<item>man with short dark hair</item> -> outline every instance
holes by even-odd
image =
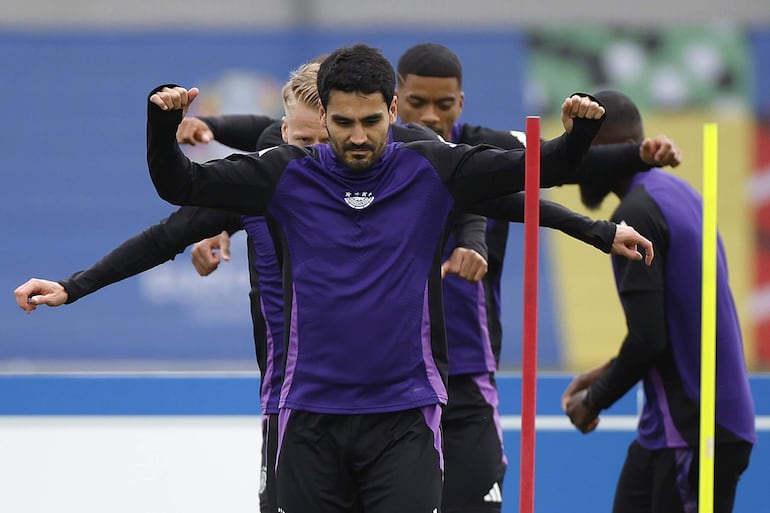
[[[281,399],[278,465],[279,506],[287,513],[312,510],[345,511],[434,511],[439,508],[441,491],[440,405],[446,401],[445,374],[446,361],[441,296],[440,259],[448,224],[453,215],[487,200],[523,189],[523,152],[480,147],[450,146],[434,141],[388,144],[389,127],[397,116],[393,69],[378,50],[362,45],[337,50],[321,66],[318,77],[322,121],[328,130],[331,147],[277,147],[256,155],[235,155],[203,165],[191,163],[177,147],[174,133],[184,111],[198,91],[166,86],[153,92],[148,110],[148,161],[152,179],[161,197],[171,202],[231,209],[248,215],[264,215],[276,226],[283,259],[288,345]],[[585,151],[604,109],[590,98],[575,96],[565,100],[562,111],[567,134],[542,146],[542,185],[547,186],[566,182]]]
[[[641,379],[646,398],[638,427],[637,439],[631,443],[617,484],[613,509],[615,513],[693,512],[698,510],[701,332],[702,198],[686,181],[656,168],[647,173],[617,174],[580,184],[582,203],[596,209],[611,191],[622,200],[611,218],[614,222],[632,225],[655,242],[656,258],[650,267],[628,265],[621,259],[612,258],[616,284],[629,330],[616,357],[604,365],[576,377],[563,394],[562,403],[567,416],[583,434],[595,430],[601,411],[611,406]],[[740,327],[728,279],[726,254],[720,237],[717,252],[716,413],[714,495],[714,512],[731,513],[739,479],[746,468],[756,439],[753,401],[750,392]],[[644,139],[642,117],[631,99],[614,90],[595,94],[613,112],[594,140],[594,146]]]

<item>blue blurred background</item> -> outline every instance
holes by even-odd
[[[563,97],[573,91],[613,87],[626,91],[643,107],[648,124],[671,134],[684,150],[688,168],[678,170],[699,185],[700,121],[719,119],[725,122],[725,194],[720,205],[720,223],[727,240],[750,366],[765,369],[770,361],[770,267],[767,248],[768,158],[762,152],[763,120],[770,106],[770,29],[733,24],[659,27],[548,26],[529,29],[481,25],[471,28],[376,28],[291,25],[284,28],[163,27],[158,20],[151,26],[107,28],[97,23],[77,27],[0,26],[0,109],[6,121],[0,126],[4,185],[0,191],[0,213],[5,244],[1,250],[0,288],[7,293],[6,307],[1,309],[3,338],[0,348],[0,368],[8,371],[58,369],[254,369],[246,296],[248,285],[241,242],[236,242],[233,261],[205,280],[197,277],[186,253],[172,263],[103,290],[68,307],[39,310],[28,318],[15,309],[10,292],[31,276],[58,280],[90,265],[122,241],[168,215],[175,208],[157,198],[146,171],[144,133],[146,94],[157,84],[173,82],[203,90],[191,114],[258,113],[280,116],[279,90],[292,68],[320,53],[361,40],[379,47],[395,62],[406,48],[421,41],[437,41],[450,47],[463,59],[466,100],[462,121],[504,129],[522,129],[526,114],[543,115],[546,122]],[[572,370],[603,359],[621,341],[623,326],[606,259],[596,252],[577,253],[546,232],[541,241],[540,365],[551,370]],[[517,369],[520,358],[521,292],[521,226],[512,227],[503,285],[504,333],[503,369]],[[229,153],[221,146],[189,148],[190,157],[203,161]],[[554,197],[579,210],[576,191],[556,191]],[[581,277],[591,280],[592,301],[583,301]]]
[[[462,121],[505,129],[523,129],[525,115],[551,116],[563,97],[573,91],[613,87],[626,91],[644,109],[648,123],[675,137],[691,167],[678,170],[699,184],[700,121],[723,119],[730,156],[723,176],[740,187],[725,188],[728,203],[720,211],[751,368],[766,368],[770,359],[764,269],[768,269],[761,233],[769,218],[762,209],[764,200],[747,193],[752,181],[764,182],[768,165],[762,152],[763,121],[769,109],[770,29],[712,24],[663,27],[535,25],[522,27],[478,26],[439,29],[429,23],[419,29],[373,22],[370,16],[366,22],[343,29],[290,23],[284,28],[163,27],[120,27],[113,29],[84,22],[76,29],[55,24],[0,27],[0,109],[6,120],[0,127],[4,185],[0,191],[0,214],[5,245],[1,251],[0,290],[6,290],[6,307],[1,309],[0,369],[254,369],[246,296],[248,288],[244,252],[236,249],[233,261],[205,280],[196,276],[187,255],[147,273],[107,288],[68,307],[39,310],[27,318],[15,310],[10,291],[32,276],[58,280],[88,266],[128,237],[167,216],[174,209],[156,196],[146,171],[144,133],[146,94],[157,84],[172,82],[202,88],[192,114],[259,113],[280,116],[279,90],[292,68],[320,53],[361,40],[381,48],[394,63],[409,45],[433,40],[451,47],[463,59],[466,100]],[[581,368],[615,350],[623,332],[622,317],[612,288],[607,260],[596,252],[577,253],[547,233],[541,239],[539,356],[541,367],[556,370]],[[522,227],[513,224],[503,284],[504,334],[503,369],[517,369],[520,359]],[[229,153],[223,146],[189,148],[190,157],[203,161]],[[580,210],[575,191],[556,191],[558,200]],[[578,294],[589,288],[593,299],[586,303]]]

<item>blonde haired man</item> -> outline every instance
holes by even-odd
[[[290,79],[282,89],[282,95],[284,114],[281,124],[281,130],[282,140],[287,143],[303,146],[327,142],[329,136],[320,121],[319,111],[320,101],[316,84],[317,75],[320,64],[316,62],[310,62],[293,71]]]

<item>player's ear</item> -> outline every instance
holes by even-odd
[[[284,144],[289,142],[288,129],[288,125],[287,121],[286,116],[282,116],[281,133]]]
[[[327,114],[325,109],[322,105],[319,108],[319,113],[321,122],[324,128],[328,130],[327,121]]]
[[[396,122],[397,118],[397,98],[394,94],[389,110],[389,122],[390,124],[394,124]]]

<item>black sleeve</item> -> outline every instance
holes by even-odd
[[[394,141],[406,142],[424,140],[440,140],[439,136],[432,130],[422,125],[411,123],[404,125],[391,124],[391,134]]]
[[[613,257],[618,291],[626,318],[628,333],[617,356],[603,377],[590,388],[591,399],[599,408],[607,408],[620,398],[646,374],[659,356],[667,350],[668,342],[665,313],[665,271],[669,242],[669,235],[665,218],[655,202],[648,196],[643,187],[639,186],[627,193],[613,217],[618,222],[625,222],[653,242],[655,249],[655,257],[650,267],[621,257]]]
[[[523,190],[525,173],[525,149],[503,150],[495,147],[482,145],[476,146],[461,145],[448,146],[432,142],[413,142],[404,145],[421,153],[432,162],[456,200],[457,210],[466,211],[469,206],[487,200]],[[571,133],[540,144],[540,185],[544,188],[573,182],[577,168],[604,120],[575,118]]]
[[[454,225],[455,247],[459,247],[474,250],[482,256],[487,261],[488,255],[486,240],[486,235],[487,219],[481,216],[470,214],[463,214],[458,216]]]
[[[495,146],[502,149],[526,149],[525,143],[526,137],[523,132],[512,130],[499,130],[477,125],[471,125],[465,124],[462,129],[459,141],[470,145],[483,144],[487,144]]]
[[[257,154],[233,154],[226,158],[201,164],[190,161],[181,150],[176,141],[176,130],[183,114],[180,110],[164,111],[148,100],[147,143],[147,160],[152,181],[160,197],[173,204],[205,206],[230,210],[243,214],[262,215],[281,174],[291,160],[307,156],[309,151],[290,145],[285,145]]]
[[[267,128],[277,121],[269,116],[229,114],[229,115],[199,117],[207,124],[214,134],[215,139],[220,143],[235,149],[251,152],[256,151],[258,139]]]
[[[509,231],[509,223],[503,221],[495,220],[492,218],[488,218],[487,240],[488,258],[489,270],[491,274],[495,270],[499,275],[502,271],[506,251]]]
[[[194,207],[183,207],[158,224],[127,240],[102,258],[88,269],[75,273],[68,278],[59,282],[68,293],[67,305],[103,287],[150,269],[169,260],[173,260],[177,254],[182,253],[186,247],[198,241],[218,234],[225,230],[232,234],[241,228],[240,216],[226,211]]]
[[[257,142],[256,149],[260,150],[284,144],[282,132],[282,123],[278,121],[269,126],[260,136]]]
[[[647,171],[652,168],[639,158],[639,143],[629,143],[598,145],[591,146],[576,173],[571,176],[573,180],[565,183],[617,183],[621,180],[632,176],[639,172]]]
[[[587,156],[590,151],[590,145],[604,121],[604,117],[599,120],[591,120],[580,118],[574,119],[572,133],[566,136],[564,148],[567,154],[567,161],[569,168],[564,170],[565,175],[556,175],[556,179],[552,179],[546,174],[541,173],[541,187],[550,187],[567,183],[575,183],[576,178],[574,168],[580,164]],[[526,133],[515,130],[496,130],[480,126],[464,125],[461,136],[460,142],[473,145],[480,144],[488,144],[505,150],[526,149]],[[573,93],[579,96],[587,97],[599,103],[597,99],[587,93]],[[542,154],[545,143],[546,148],[552,143],[540,140]],[[638,143],[635,149],[639,149]]]
[[[605,374],[589,388],[590,400],[601,409],[608,408],[624,395],[640,380],[644,377],[660,355],[666,350],[667,340],[664,307],[664,295],[662,291],[641,291],[624,295],[622,301],[627,321],[628,331],[617,357],[613,360]],[[655,260],[659,259],[657,253]]]
[[[577,213],[558,203],[542,199],[540,199],[539,226],[556,229],[574,238],[589,244],[606,253],[611,251],[617,226],[612,222],[601,220],[595,220]],[[504,197],[486,201],[476,205],[469,210],[475,213],[496,219],[520,223],[524,222],[524,213],[525,197],[523,193],[516,193]]]

